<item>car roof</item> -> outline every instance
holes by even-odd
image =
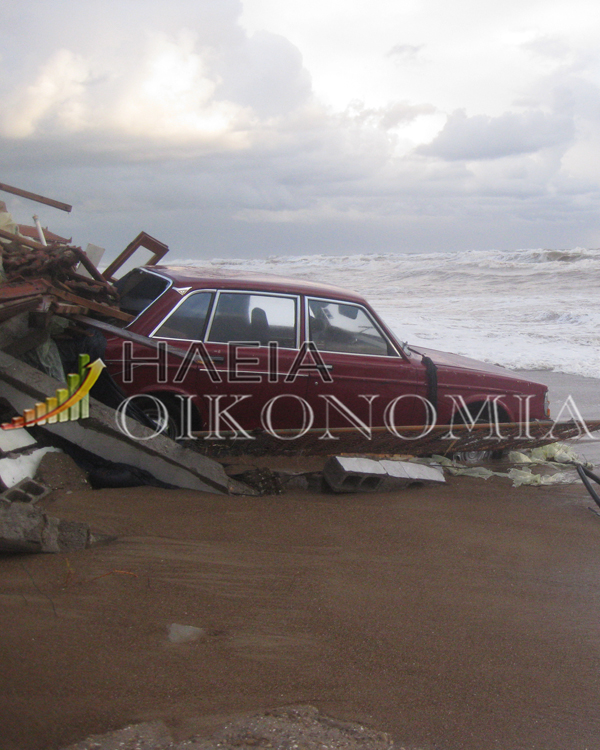
[[[157,265],[144,267],[144,270],[155,272],[172,280],[175,285],[183,285],[198,288],[204,288],[216,285],[220,288],[247,289],[285,293],[294,293],[337,298],[364,304],[365,300],[362,296],[355,292],[330,284],[312,282],[303,279],[286,277],[277,275],[210,267]]]

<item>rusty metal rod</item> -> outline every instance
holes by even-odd
[[[86,270],[87,270],[91,277],[104,286],[112,290],[112,286],[100,272],[87,255],[80,247],[72,247],[70,248],[77,256]]]

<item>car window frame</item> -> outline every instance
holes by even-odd
[[[251,289],[222,288],[215,290],[217,292],[213,301],[212,307],[205,331],[205,336],[203,340],[206,345],[225,345],[229,342],[217,342],[208,340],[209,335],[217,309],[219,300],[221,294],[245,294],[249,296],[256,296],[282,298],[290,299],[294,301],[295,322],[295,345],[292,347],[285,347],[278,344],[278,348],[284,351],[298,351],[300,347],[300,337],[302,321],[301,318],[301,294],[292,292],[273,292],[260,290],[255,288]],[[259,348],[268,348],[260,344]],[[241,343],[238,341],[233,341],[230,343]]]
[[[160,300],[169,290],[174,284],[174,280],[163,274],[143,268],[138,269],[132,269],[132,271],[139,270],[144,273],[156,276],[168,282],[163,292],[151,302],[130,321],[125,328],[128,328],[136,322],[146,311]]]
[[[332,350],[322,350],[316,347],[320,354],[325,355],[344,355],[357,357],[372,357],[403,360],[404,358],[402,353],[398,348],[394,340],[387,334],[371,311],[363,304],[351,300],[347,300],[317,296],[318,295],[305,295],[305,301],[304,314],[305,318],[304,333],[304,338],[306,342],[312,342],[310,335],[310,316],[309,301],[312,300],[356,307],[362,310],[382,337],[395,353],[393,354],[372,354]]]
[[[208,321],[212,320],[212,316],[214,308],[218,290],[213,288],[202,288],[193,290],[185,294],[169,312],[158,324],[149,335],[150,338],[155,338],[191,342],[204,342],[206,334],[208,330]],[[202,333],[202,337],[193,339],[177,338],[166,336],[158,336],[157,332],[185,301],[191,297],[201,293],[208,293],[213,295]]]

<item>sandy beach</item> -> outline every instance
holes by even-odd
[[[292,704],[312,704],[328,715],[391,733],[398,748],[453,750],[559,750],[597,747],[600,739],[600,601],[597,570],[600,545],[600,518],[588,510],[593,504],[583,485],[512,488],[509,480],[449,476],[445,486],[415,486],[394,493],[340,496],[293,491],[279,496],[248,498],[146,488],[55,493],[43,504],[55,516],[88,522],[96,530],[119,537],[110,544],[71,554],[1,557],[0,620],[3,671],[0,675],[0,733],[2,750],[58,750],[87,736],[149,719],[164,719],[177,738],[209,733],[230,716]],[[536,379],[550,383],[554,401],[568,388],[587,417],[600,416],[597,380],[535,372]],[[205,634],[195,643],[170,644],[166,634],[171,623],[198,626]],[[585,452],[589,459],[598,446],[588,440]]]

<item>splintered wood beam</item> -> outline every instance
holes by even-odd
[[[123,312],[119,309],[81,297],[72,293],[64,291],[53,286],[49,291],[49,293],[67,302],[92,310],[109,318],[115,318],[127,322],[131,322],[135,317]]]
[[[34,249],[39,249],[46,250],[49,248],[40,243],[25,237],[21,235],[11,233],[5,230],[0,229],[0,237],[13,241],[21,245]]]
[[[0,322],[7,320],[19,314],[36,310],[38,308],[40,301],[44,298],[40,295],[28,297],[20,299],[12,300],[5,302],[0,302]]]
[[[0,190],[43,204],[62,210],[66,212],[71,212],[72,206],[68,204],[61,202],[18,188],[2,183],[0,183]]]

